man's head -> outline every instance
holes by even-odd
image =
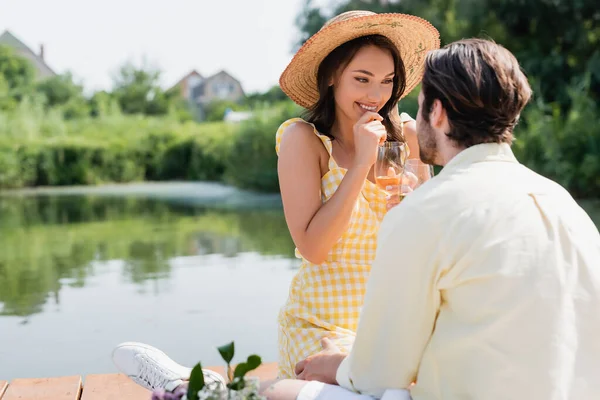
[[[430,52],[427,57],[421,92],[419,96],[419,111],[417,117],[417,129],[419,134],[420,156],[424,162],[443,165],[460,150],[482,143],[512,143],[513,131],[522,110],[531,97],[531,88],[514,55],[503,47],[491,41],[480,39],[467,39],[448,44],[444,48]]]

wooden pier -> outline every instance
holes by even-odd
[[[94,374],[83,377],[78,375],[74,376],[51,378],[15,379],[10,382],[0,380],[0,400],[113,400],[117,399],[130,400],[150,400],[151,392],[136,384],[123,374]],[[277,372],[277,363],[269,363],[262,366],[247,375],[256,376],[262,380],[275,379]],[[221,374],[225,373],[224,368],[220,367],[207,367]]]

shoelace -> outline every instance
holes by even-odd
[[[156,365],[150,362],[144,357],[140,357],[141,359],[140,365],[139,378],[146,382],[150,387],[154,390],[158,388],[165,388],[171,381],[166,375],[165,371],[156,367]]]

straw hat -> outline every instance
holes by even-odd
[[[397,13],[378,14],[368,11],[350,11],[341,14],[327,21],[321,29],[306,41],[298,51],[282,74],[279,81],[281,89],[295,102],[304,108],[308,108],[317,102],[319,97],[317,81],[318,68],[325,57],[338,46],[353,39],[363,36],[377,34],[384,36],[391,40],[398,48],[405,67],[406,77],[406,88],[402,96],[403,97],[416,87],[421,80],[424,70],[424,59],[427,52],[440,47],[439,31],[425,20],[415,16]]]

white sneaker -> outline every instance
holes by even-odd
[[[120,371],[126,375],[136,383],[152,391],[158,389],[163,389],[166,391],[172,391],[189,379],[192,370],[175,362],[159,349],[146,344],[134,342],[125,342],[118,345],[112,352],[112,358],[114,363]],[[225,386],[226,382],[221,375],[213,371],[203,369],[205,384],[210,387],[217,387],[221,385]]]

